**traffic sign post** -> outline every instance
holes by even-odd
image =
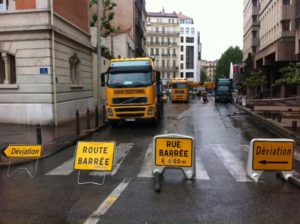
[[[258,181],[263,171],[281,171],[283,176],[286,180],[293,175],[294,150],[295,143],[294,140],[288,139],[253,139],[250,144],[250,148],[248,158],[247,169],[247,173],[250,178],[256,182]]]
[[[114,154],[115,146],[115,142],[78,142],[76,148],[74,164],[74,170],[78,170],[77,184],[88,184],[103,185],[105,181],[105,172],[112,171],[113,167]],[[80,171],[104,171],[103,179],[101,183],[95,182],[80,182]]]
[[[10,177],[14,174],[15,174],[17,170],[25,170],[30,177],[33,178],[37,173],[38,159],[42,157],[43,154],[42,145],[10,145],[5,149],[2,152],[5,157],[9,158],[9,163],[7,171],[7,176]],[[36,159],[35,165],[34,168],[34,172],[30,172],[27,168],[23,167],[18,167],[15,171],[11,173],[11,165],[13,165],[13,159]]]
[[[194,139],[190,136],[181,135],[175,134],[169,134],[165,135],[159,135],[154,137],[153,140],[154,151],[153,152],[153,168],[152,172],[154,176],[155,186],[155,191],[160,191],[160,177],[163,172],[165,168],[177,168],[182,169],[183,172],[188,179],[193,179],[195,175],[195,160]]]

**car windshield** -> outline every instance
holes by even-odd
[[[108,86],[113,87],[138,87],[147,86],[151,85],[154,80],[153,79],[151,74],[153,73],[149,72],[127,72],[125,73],[119,72],[117,73],[109,73],[108,80]]]
[[[172,88],[177,89],[183,89],[187,88],[187,84],[183,83],[174,83],[173,85],[172,83]]]

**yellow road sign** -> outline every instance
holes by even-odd
[[[74,170],[85,170],[106,171],[111,171],[113,167],[113,160],[114,156],[115,142],[78,142],[77,145],[74,164]]]
[[[9,145],[3,152],[4,155],[8,158],[40,158],[42,155],[42,146],[40,145]]]
[[[294,151],[294,141],[253,141],[253,161],[252,166],[253,170],[259,170],[290,171],[293,169]]]
[[[156,138],[155,141],[155,165],[158,166],[181,167],[192,167],[192,158],[193,140],[189,138],[166,138],[162,137],[160,138]]]

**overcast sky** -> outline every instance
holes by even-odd
[[[161,11],[164,6],[165,12],[174,12],[172,11],[180,12],[194,19],[197,28],[200,33],[200,37],[202,45],[202,60],[216,60],[221,57],[222,53],[226,51],[228,47],[233,46],[233,47],[238,46],[242,49],[243,45],[243,0],[146,0],[146,10],[150,12],[156,12]]]

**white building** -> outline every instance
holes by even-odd
[[[181,78],[187,78],[191,82],[200,82],[200,68],[201,70],[200,63],[201,48],[200,39],[200,32],[198,32],[192,18],[184,15],[181,12],[177,14],[180,24],[179,23],[180,28],[180,40],[179,45],[180,51],[179,62],[180,60],[179,73]]]

